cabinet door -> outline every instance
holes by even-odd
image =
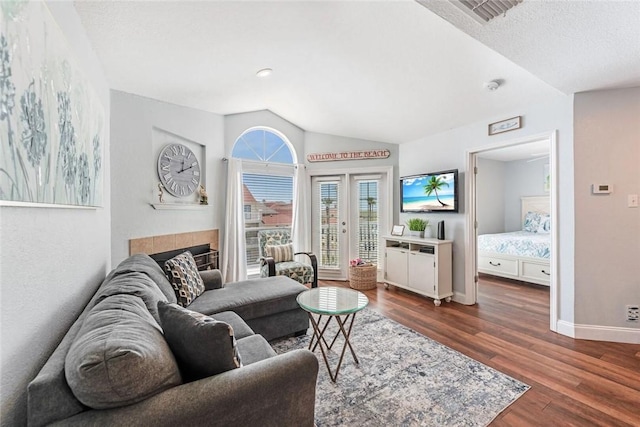
[[[435,256],[416,252],[410,252],[408,259],[408,286],[424,294],[432,296],[436,294],[435,287]]]
[[[407,281],[407,256],[408,250],[403,249],[387,248],[386,253],[386,275],[385,279],[390,282],[406,285]]]

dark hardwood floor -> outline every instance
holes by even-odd
[[[549,331],[549,291],[546,287],[481,275],[478,303],[474,306],[443,302],[440,307],[435,307],[433,300],[391,286],[387,291],[381,282],[376,289],[364,292],[370,300],[370,307],[390,318],[462,353],[530,385],[531,389],[495,419],[491,426],[640,426],[640,345],[580,340],[575,340]],[[348,282],[320,281],[320,286],[348,286]]]

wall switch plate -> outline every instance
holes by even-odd
[[[632,208],[634,207],[638,207],[638,203],[639,203],[637,194],[631,194],[629,195],[628,196],[628,207]]]
[[[630,322],[639,322],[640,320],[640,307],[637,305],[627,305],[626,308],[626,320]]]

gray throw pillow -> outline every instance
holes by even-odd
[[[185,380],[191,381],[225,372],[242,366],[240,356],[237,349],[233,328],[227,323],[216,320],[209,316],[183,308],[176,304],[172,304],[158,301],[158,310],[166,339],[177,360]]]
[[[132,295],[114,295],[106,298],[92,308],[88,313],[66,356],[65,363],[65,375],[70,388],[78,400],[87,406],[96,409],[107,409],[132,404],[146,399],[162,391],[182,383],[180,373],[175,359],[163,336],[160,328],[149,312],[140,298]]]
[[[194,299],[205,291],[205,287],[197,268],[195,260],[190,252],[187,251],[165,262],[165,270],[168,278],[176,294],[177,302],[181,307],[187,307]]]

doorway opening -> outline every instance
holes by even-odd
[[[469,210],[467,229],[467,255],[465,281],[466,303],[473,304],[477,303],[479,273],[549,287],[550,330],[557,331],[557,246],[557,160],[556,133],[552,132],[468,151],[467,204]]]

